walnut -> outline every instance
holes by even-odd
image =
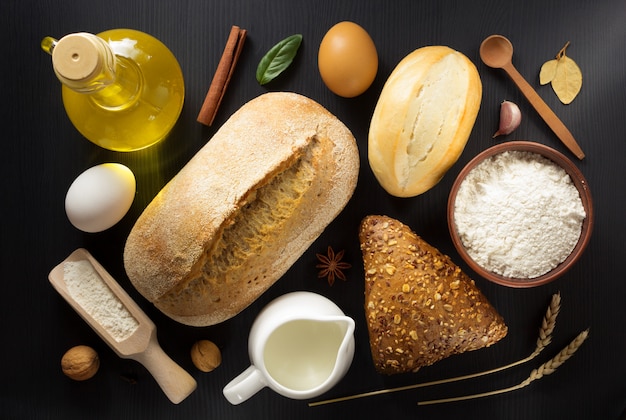
[[[204,372],[210,372],[219,366],[222,360],[219,348],[212,342],[208,340],[202,340],[195,342],[191,349],[191,358],[194,365],[200,370]]]
[[[62,357],[61,364],[63,373],[70,378],[77,381],[84,381],[94,376],[99,368],[100,362],[97,352],[91,347],[83,345],[79,345],[68,350]]]

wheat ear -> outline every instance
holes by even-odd
[[[589,328],[579,334],[569,345],[562,350],[553,358],[542,364],[536,369],[532,370],[530,376],[522,382],[514,386],[507,388],[477,394],[441,399],[418,402],[418,405],[429,405],[449,402],[453,402],[479,398],[491,396],[513,391],[518,390],[527,386],[534,381],[552,373],[573,355],[588,337]]]
[[[552,336],[556,323],[556,319],[560,311],[561,303],[561,298],[559,293],[555,293],[552,297],[550,304],[543,319],[535,349],[528,357],[506,365],[486,371],[450,378],[399,387],[368,392],[344,397],[309,403],[311,407],[361,398],[420,388],[458,381],[470,379],[502,371],[527,362],[531,360],[535,357],[546,347],[550,344]]]
[[[560,293],[558,292],[552,296],[552,299],[544,317],[541,327],[539,331],[539,336],[537,340],[535,351],[531,354],[530,358],[537,356],[541,351],[551,343],[552,336],[556,323],[556,319],[560,311],[561,301]]]

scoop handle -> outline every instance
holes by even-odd
[[[140,363],[149,371],[166,395],[174,404],[178,404],[196,389],[197,384],[194,378],[177,364],[163,351],[158,342],[156,337],[156,333],[153,331],[145,351],[130,356],[128,357]]]
[[[563,143],[578,159],[582,160],[586,156],[571,133],[564,124],[536,92],[533,88],[523,77],[511,63],[509,63],[502,67],[546,123]]]

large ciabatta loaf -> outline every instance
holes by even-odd
[[[468,140],[480,107],[482,92],[482,84],[476,67],[465,55],[446,46],[429,46],[415,50],[404,58],[395,68],[384,85],[371,120],[368,143],[368,159],[373,172],[382,187],[393,196],[410,197],[423,193],[436,185],[452,165],[458,160]]]
[[[446,256],[420,238],[401,222],[385,216],[367,216],[362,222],[360,229],[360,239],[365,271],[365,308],[373,360],[377,371],[387,374],[412,372],[452,355],[489,346],[503,338],[507,333],[507,328],[502,318],[468,276]]]
[[[320,105],[310,99],[294,93],[267,93],[247,103],[230,118],[213,137],[162,190],[139,217],[127,240],[124,253],[125,269],[131,281],[141,294],[168,316],[186,325],[203,326],[219,323],[239,313],[282,276],[348,203],[356,185],[359,167],[359,156],[355,140],[348,128]]]

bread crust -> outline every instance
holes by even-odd
[[[132,283],[140,293],[171,318],[188,325],[203,326],[219,323],[239,313],[283,275],[340,212],[352,196],[358,178],[359,158],[356,142],[349,129],[322,106],[310,99],[294,93],[275,92],[262,95],[250,101],[233,114],[212,138],[158,194],[138,219],[127,240],[124,252],[125,269]],[[255,221],[253,242],[262,244],[259,249],[241,251],[241,244],[250,242],[250,238],[239,240],[232,230],[234,224],[244,222],[260,213],[249,209],[258,203],[258,195],[273,194],[286,203],[273,203],[284,207],[267,226]],[[222,238],[227,238],[238,247],[237,252],[245,255],[244,260],[238,259],[236,267],[220,267],[217,274],[210,266],[214,254],[228,255],[229,243],[223,243]],[[277,181],[288,192],[275,192]],[[254,212],[245,218],[240,217],[244,211]]]
[[[395,68],[384,85],[371,120],[368,141],[368,158],[372,171],[383,188],[392,195],[400,197],[412,197],[423,193],[437,184],[452,165],[458,160],[468,140],[480,107],[482,96],[482,84],[476,67],[465,55],[446,46],[428,46],[417,49],[405,57]]]
[[[376,370],[381,373],[392,374],[417,371],[421,367],[430,365],[449,356],[490,346],[506,336],[507,330],[504,320],[468,276],[445,255],[427,243],[399,221],[386,216],[368,216],[362,220],[359,235],[365,268],[365,310],[368,326],[372,356]]]

